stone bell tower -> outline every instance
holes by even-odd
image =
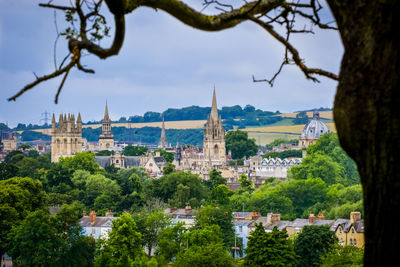
[[[222,125],[222,120],[218,113],[216,98],[215,89],[214,87],[213,95],[211,111],[210,115],[208,117],[205,129],[204,130],[204,148],[203,146],[204,154],[204,160],[218,160],[222,163],[226,163],[225,133],[225,131]]]
[[[104,117],[102,121],[102,131],[100,135],[99,136],[99,150],[107,150],[114,147],[114,136],[111,130],[111,121],[109,117],[107,102],[106,104]]]
[[[56,125],[55,115],[53,113],[52,122],[52,129],[51,133],[52,137],[51,142],[51,162],[58,162],[60,157],[71,157],[78,153],[82,151],[82,122],[80,112],[75,124],[75,118],[73,114],[63,114],[65,115],[60,114],[58,128]]]

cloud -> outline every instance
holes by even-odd
[[[271,78],[280,66],[284,51],[282,45],[253,23],[247,22],[231,29],[215,33],[199,31],[185,25],[163,12],[147,8],[141,8],[126,16],[126,38],[119,55],[102,60],[94,56],[89,56],[82,59],[82,63],[96,71],[95,75],[78,72],[75,68],[70,74],[61,95],[60,104],[56,105],[52,102],[61,78],[44,83],[22,97],[15,103],[10,103],[4,100],[34,78],[32,71],[40,75],[53,71],[53,49],[54,37],[53,12],[39,8],[28,0],[23,5],[9,4],[4,0],[0,0],[0,37],[7,38],[7,42],[1,43],[0,62],[0,121],[38,123],[42,112],[81,112],[84,121],[98,119],[103,115],[105,99],[109,102],[111,116],[116,119],[122,116],[141,114],[147,111],[162,111],[168,108],[194,105],[209,106],[211,102],[212,87],[216,86],[219,106],[252,104],[258,108],[269,110],[291,111],[323,106],[332,106],[336,86],[336,82],[321,77],[321,84],[308,81],[297,67],[291,66],[285,67],[272,88],[264,83],[253,83],[251,77],[253,73],[257,79]],[[293,42],[299,49],[301,55],[311,67],[322,67],[335,72],[339,70],[340,60],[343,50],[337,33],[318,32],[314,35],[293,37]],[[64,52],[66,41],[60,38],[58,56]],[[103,43],[106,48],[111,39]]]

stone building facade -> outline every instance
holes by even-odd
[[[355,246],[359,248],[364,248],[365,243],[364,234],[364,226],[363,221],[361,218],[361,212],[350,212],[350,219],[338,219],[333,227],[331,227],[332,232],[334,230],[339,242],[342,246],[351,245]]]
[[[204,159],[209,161],[213,160],[217,160],[224,164],[226,163],[225,133],[225,131],[222,124],[222,120],[220,116],[218,116],[218,112],[216,98],[215,89],[214,87],[212,103],[211,112],[207,120],[206,126],[204,130],[204,144],[203,149],[204,155]]]
[[[190,171],[195,174],[199,174],[203,179],[207,180],[209,172],[213,169],[222,170],[227,167],[226,166],[225,131],[222,125],[222,120],[218,113],[215,90],[214,87],[211,111],[208,117],[204,131],[204,144],[203,148],[197,147],[184,148],[177,146],[175,157],[173,163],[176,167],[176,170],[185,171]]]
[[[75,116],[70,114],[60,114],[58,125],[58,128],[56,125],[55,115],[53,114],[52,122],[51,139],[51,162],[58,162],[60,157],[71,157],[78,153],[82,151],[82,122],[80,113],[79,112],[77,120],[75,123]]]

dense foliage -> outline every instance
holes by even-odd
[[[263,155],[263,158],[278,158],[282,159],[294,157],[299,158],[303,157],[302,156],[302,150],[285,150],[287,151],[277,152],[268,152]]]
[[[26,146],[20,147],[20,151],[10,152],[6,158],[6,162],[0,163],[0,252],[12,255],[16,265],[41,265],[47,259],[51,259],[50,265],[60,266],[67,261],[86,266],[164,266],[173,260],[176,266],[230,266],[234,263],[232,246],[242,247],[240,239],[235,237],[232,211],[256,211],[265,216],[269,212],[281,213],[281,219],[307,218],[310,213],[323,213],[328,219],[348,218],[350,211],[362,211],[362,189],[359,183],[357,171],[354,164],[341,149],[334,134],[327,134],[307,149],[307,156],[300,166],[292,168],[289,181],[281,181],[274,178],[267,179],[263,185],[255,189],[252,181],[244,174],[240,175],[238,189],[233,191],[227,187],[220,171],[212,170],[207,181],[190,172],[177,172],[172,164],[166,165],[164,175],[157,179],[150,179],[143,168],[118,169],[112,166],[102,170],[94,160],[94,154],[86,152],[67,158],[62,158],[56,163],[51,163],[49,154],[40,155]],[[256,229],[249,239],[247,257],[242,263],[248,266],[295,265],[310,266],[322,263],[328,265],[334,262],[349,262],[351,255],[355,255],[354,265],[362,259],[362,253],[357,250],[336,248],[332,231],[306,228],[295,240],[294,249],[290,239],[275,229],[270,233]],[[120,219],[114,220],[109,240],[97,240],[81,237],[77,220],[83,211],[96,210],[97,215],[104,215],[110,208]],[[163,211],[166,207],[173,208],[184,208],[188,206],[197,210],[194,227],[188,228],[181,224],[175,225]],[[59,215],[49,215],[48,206],[63,206]],[[41,236],[37,240],[35,232]]]
[[[319,266],[321,262],[321,258],[326,252],[331,250],[338,241],[333,231],[331,231],[327,225],[317,226],[311,225],[313,226],[304,226],[303,230],[294,241],[294,250],[299,257],[298,266],[310,267],[311,266]]]
[[[240,159],[245,157],[247,158],[250,156],[256,155],[258,148],[256,144],[254,139],[249,139],[248,137],[248,133],[244,131],[236,130],[234,131],[230,131],[226,134],[225,138],[227,154],[230,150],[233,159]]]
[[[258,266],[262,267],[271,266],[295,266],[298,257],[294,252],[292,240],[288,239],[287,233],[283,231],[279,231],[276,227],[270,232],[266,232],[261,222],[260,224],[256,224],[256,228],[250,235],[247,249],[245,250],[246,254],[244,266]]]

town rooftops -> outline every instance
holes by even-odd
[[[335,222],[334,220],[330,220],[320,219],[317,220],[303,219],[298,218],[288,224],[287,227],[298,228],[302,228],[307,225],[325,225],[332,226]]]
[[[274,227],[277,227],[279,231],[280,230],[284,230],[290,223],[290,221],[280,220],[280,216],[275,218],[275,220],[273,216],[270,216],[274,214],[269,214],[266,216],[262,216],[258,217],[254,220],[252,222],[249,226],[250,227],[256,227],[256,224],[262,223],[263,227],[267,230],[273,230]],[[271,219],[272,217],[272,221]]]
[[[186,206],[185,209],[182,209],[168,208],[164,210],[164,213],[171,215],[174,218],[190,218],[194,217],[197,210],[193,209],[189,206]]]
[[[95,218],[94,222],[91,222],[90,220],[90,216],[83,216],[80,220],[80,226],[85,227],[111,227],[112,225],[112,220],[117,219],[117,217],[111,217],[105,216],[107,217],[101,217],[99,216]]]

